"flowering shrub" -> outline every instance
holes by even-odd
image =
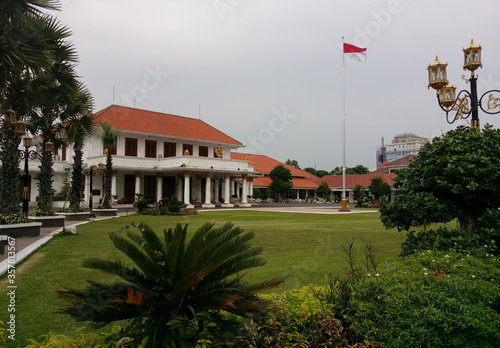
[[[12,224],[27,223],[31,222],[29,219],[25,218],[21,215],[17,214],[13,214],[5,215],[0,214],[0,224]]]
[[[479,257],[463,253],[438,253],[427,251],[417,253],[411,256],[394,260],[376,273],[365,274],[355,285],[355,295],[352,302],[353,311],[352,326],[356,333],[367,339],[385,343],[386,347],[500,347],[500,294],[499,290],[500,278],[500,262],[497,257],[485,252]]]
[[[32,216],[54,216],[57,214],[52,210],[43,210],[39,208],[32,210],[29,215]]]
[[[312,347],[316,348],[323,347],[380,347],[376,344],[350,344],[346,331],[334,313],[332,305],[323,300],[325,288],[316,286],[307,286],[299,289],[286,291],[280,294],[261,295],[261,297],[272,300],[276,305],[276,310],[267,317],[259,322],[251,320],[244,324],[244,334],[238,337],[240,347]]]

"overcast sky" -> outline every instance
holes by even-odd
[[[500,2],[492,0],[465,1],[460,0],[202,0],[62,0],[62,10],[54,14],[74,32],[72,39],[78,51],[80,60],[77,70],[95,98],[96,111],[115,104],[202,119],[246,145],[248,152],[267,155],[281,161],[296,159],[300,166],[329,170],[342,165],[342,132],[343,76],[341,40],[367,49],[368,62],[347,65],[345,69],[346,117],[346,163],[349,168],[359,164],[375,168],[375,152],[383,137],[388,144],[396,134],[409,133],[431,138],[457,126],[459,122],[449,125],[437,104],[434,89],[427,90],[427,67],[438,53],[441,62],[448,62],[448,77],[458,90],[470,88],[461,77],[470,73],[463,71],[463,48],[469,45],[471,38],[483,47],[483,68],[478,70],[479,95],[490,89],[500,89],[500,21],[498,17]],[[481,125],[488,123],[500,127],[500,115],[488,115],[480,112]]]

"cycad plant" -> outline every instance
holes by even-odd
[[[190,240],[187,239],[187,225],[183,226],[179,224],[173,229],[164,230],[161,238],[146,224],[139,225],[140,235],[131,231],[110,233],[110,237],[114,245],[134,263],[133,267],[123,261],[111,261],[95,258],[84,260],[84,267],[100,270],[118,277],[124,281],[111,284],[105,284],[93,282],[84,290],[70,290],[60,291],[59,295],[71,303],[62,310],[79,321],[89,321],[104,325],[119,320],[137,318],[148,334],[147,346],[158,347],[168,334],[167,324],[175,317],[208,310],[216,319],[222,310],[241,316],[261,315],[270,309],[270,303],[259,298],[255,293],[268,289],[277,287],[284,281],[284,277],[255,284],[245,284],[242,278],[248,269],[264,265],[265,261],[259,255],[263,249],[258,247],[252,247],[249,242],[255,235],[251,232],[246,232],[230,223],[217,228],[211,223],[206,223],[196,231]]]

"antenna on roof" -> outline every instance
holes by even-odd
[[[116,104],[115,103],[115,85],[113,85],[113,92],[112,105]]]
[[[199,118],[201,121],[201,103],[199,103]]]

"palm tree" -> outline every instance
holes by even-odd
[[[45,69],[29,82],[32,105],[28,114],[30,121],[28,127],[32,134],[41,136],[44,150],[47,143],[53,143],[55,151],[63,145],[58,136],[58,131],[66,124],[76,117],[80,116],[79,111],[80,105],[74,104],[79,102],[78,95],[81,85],[74,70],[73,65],[77,58],[75,50],[72,44],[65,41],[71,34],[66,27],[62,26],[52,17],[48,17],[48,22],[51,27],[55,28],[53,36],[54,44],[55,59],[50,68]],[[52,209],[53,187],[53,157],[51,152],[41,151],[41,159],[40,172],[37,176],[39,189],[38,208],[47,211]]]
[[[100,120],[100,125],[102,129],[101,134],[101,138],[103,145],[104,151],[106,155],[106,164],[104,176],[104,186],[103,184],[104,197],[102,201],[102,206],[108,206],[111,197],[112,183],[112,151],[116,145],[116,139],[119,135],[120,131],[113,128],[109,123]]]
[[[111,232],[110,237],[115,246],[133,261],[134,267],[123,261],[112,261],[95,258],[84,260],[84,267],[95,269],[117,276],[124,281],[113,284],[104,284],[93,282],[83,291],[71,289],[59,292],[59,296],[72,302],[63,311],[79,321],[89,321],[104,325],[118,320],[139,318],[146,319],[144,329],[149,332],[148,347],[155,347],[168,333],[167,324],[173,317],[191,312],[209,311],[215,318],[218,311],[226,311],[241,316],[264,313],[269,310],[270,303],[259,298],[255,293],[268,289],[277,287],[284,281],[284,277],[255,284],[246,284],[241,280],[248,269],[265,265],[265,261],[259,256],[263,248],[251,247],[249,242],[255,235],[251,232],[246,232],[230,223],[214,229],[214,223],[206,223],[196,231],[191,239],[187,241],[187,225],[183,227],[179,223],[174,229],[164,230],[162,239],[148,226],[144,224],[139,225],[140,235],[127,230],[126,236],[121,232]]]
[[[0,30],[5,36],[0,35],[0,42],[10,49],[0,51],[0,112],[4,113],[8,108],[16,111],[17,121],[28,116],[28,114],[34,107],[33,103],[36,99],[32,97],[34,91],[32,81],[52,66],[64,45],[64,39],[69,36],[69,30],[65,27],[60,25],[53,17],[41,14],[34,6],[39,3],[43,5],[56,4],[55,1],[22,1],[10,8],[5,5],[15,3],[11,1],[2,2],[0,6],[0,17],[8,21],[1,21]],[[0,181],[1,194],[0,212],[7,214],[17,213],[19,210],[20,196],[18,191],[20,174],[19,169],[19,154],[18,150],[20,142],[19,134],[16,134],[12,126],[4,122],[2,126],[2,169]]]
[[[64,128],[67,139],[67,143],[73,143],[74,156],[73,157],[73,169],[71,175],[70,209],[79,210],[83,189],[83,175],[82,171],[83,167],[83,153],[82,149],[85,143],[85,139],[95,133],[95,116],[91,112],[93,99],[89,91],[82,85],[75,92],[72,113],[77,117],[72,119]]]

